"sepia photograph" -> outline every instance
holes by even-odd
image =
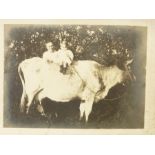
[[[146,76],[147,42],[147,35],[148,31],[147,26],[116,25],[96,24],[63,24],[4,24],[4,92],[3,115],[3,128],[39,128],[62,129],[144,129],[145,123],[145,102]]]
[[[24,1],[15,0],[9,1],[1,1],[0,18],[0,134],[1,154],[20,154],[25,155],[33,153],[39,155],[52,153],[59,154],[75,155],[84,154],[117,154],[121,155],[134,153],[139,154],[154,154],[155,116],[155,30],[154,6],[153,3],[147,1],[137,2],[118,0],[120,1],[73,1],[69,0],[65,1],[61,0],[55,1]]]

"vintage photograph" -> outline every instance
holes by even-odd
[[[3,115],[3,128],[39,128],[92,129],[144,129],[145,105],[146,68],[147,40],[147,26],[116,25],[66,24],[4,24],[4,92]]]

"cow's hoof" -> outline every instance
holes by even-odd
[[[47,114],[46,117],[47,118],[46,122],[48,126],[48,128],[50,128],[53,122],[52,119],[52,115],[51,114]]]
[[[40,116],[47,118],[48,118],[47,114],[44,113],[44,112],[40,114],[42,115]]]
[[[21,113],[25,113],[25,106],[20,106],[19,111]]]
[[[27,108],[26,111],[26,115],[29,115],[29,108]]]

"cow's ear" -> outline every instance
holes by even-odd
[[[125,64],[128,65],[132,63],[133,61],[133,59],[129,59],[131,60],[127,60]]]

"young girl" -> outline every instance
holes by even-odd
[[[61,63],[60,66],[61,66],[60,71],[63,73],[65,73],[67,69],[68,66],[70,66],[74,58],[74,56],[72,52],[72,51],[67,49],[67,45],[66,41],[63,41],[60,45],[60,50],[59,48],[58,55],[60,56],[58,56]]]
[[[71,65],[71,64],[73,60],[74,56],[72,52],[73,51],[68,50],[66,46],[67,45],[66,41],[64,41],[60,43],[60,49],[57,51],[54,50],[54,47],[52,42],[48,42],[46,45],[47,50],[48,51],[44,52],[43,56],[43,60],[48,63],[50,64],[51,63],[55,63],[59,65],[60,67],[60,73],[61,71],[64,75],[65,74],[68,66]]]
[[[54,50],[54,47],[52,42],[47,42],[49,43],[46,43],[47,52],[46,50],[43,54],[43,60],[48,63],[54,63],[52,62],[56,63],[56,61],[58,58],[57,59],[58,55],[57,57],[57,51]]]

